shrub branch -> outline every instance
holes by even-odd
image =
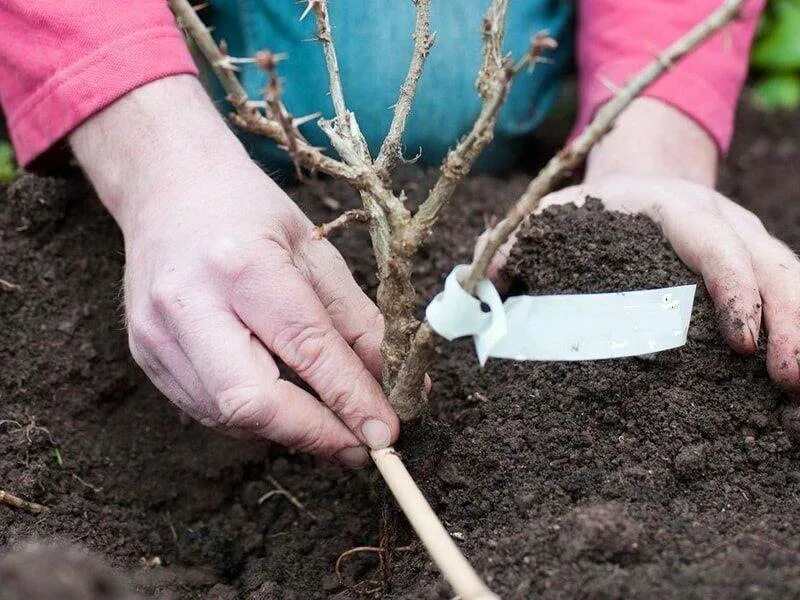
[[[525,191],[500,222],[489,232],[487,243],[473,263],[468,276],[462,284],[465,290],[472,293],[480,280],[486,277],[488,267],[495,253],[509,238],[527,216],[535,211],[543,197],[552,191],[582,163],[591,149],[611,128],[616,120],[626,107],[650,85],[682,58],[738,15],[744,0],[725,0],[714,12],[658,55],[623,87],[598,112],[595,117],[576,138],[554,156],[530,183]]]

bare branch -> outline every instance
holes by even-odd
[[[226,54],[221,51],[195,10],[188,0],[168,0],[169,5],[178,20],[178,25],[188,33],[210,65],[226,92],[232,104],[237,107],[246,103],[248,99],[247,94],[233,70],[225,67],[227,63]]]
[[[719,8],[661,53],[649,64],[635,76],[607,103],[600,109],[595,117],[577,137],[556,155],[548,163],[530,183],[525,192],[510,209],[505,217],[489,233],[485,247],[473,263],[468,277],[462,284],[465,290],[472,293],[478,282],[486,276],[487,269],[493,256],[522,222],[525,217],[535,211],[541,199],[552,190],[583,162],[594,144],[608,132],[619,115],[641,92],[683,57],[737,16],[744,0],[725,0]]]
[[[282,85],[277,73],[277,64],[283,58],[270,52],[263,51],[256,53],[255,60],[259,67],[268,74],[268,82],[264,90],[264,100],[269,116],[281,125],[286,141],[286,150],[293,162],[298,179],[302,181],[302,174],[298,152],[298,142],[305,140],[295,125],[293,117],[286,108],[281,99],[282,91]]]
[[[179,24],[190,36],[214,71],[221,84],[227,93],[227,98],[237,112],[229,116],[235,125],[243,130],[270,138],[286,149],[292,148],[295,155],[293,159],[311,172],[319,171],[345,180],[355,187],[359,187],[364,175],[365,168],[349,166],[340,161],[323,154],[321,150],[307,143],[297,130],[298,124],[292,124],[293,136],[288,135],[286,127],[276,120],[268,118],[257,109],[258,103],[250,100],[234,71],[226,66],[230,61],[230,57],[216,44],[208,30],[187,0],[168,0],[171,9],[175,15]],[[271,54],[273,60],[281,55]],[[258,57],[254,57],[252,62],[257,62]]]
[[[482,99],[486,100],[491,92],[491,82],[503,67],[503,54],[502,50],[504,41],[506,26],[506,18],[508,6],[508,0],[493,0],[484,17],[482,24],[483,46],[483,62],[477,78],[476,85],[479,94]]]
[[[400,90],[399,98],[395,106],[393,118],[387,135],[380,149],[376,162],[377,168],[390,170],[402,156],[402,137],[426,59],[434,42],[434,37],[430,31],[430,0],[415,0],[416,8],[415,28],[413,33],[414,47],[408,72]]]
[[[346,109],[337,56],[333,42],[330,21],[327,6],[327,0],[307,0],[309,5],[303,15],[307,14],[308,8],[314,11],[317,25],[317,37],[323,46],[326,65],[328,71],[330,91],[336,117],[345,120],[349,111]]]
[[[409,229],[409,246],[415,248],[426,238],[438,218],[441,211],[452,196],[459,182],[467,176],[479,155],[493,138],[494,130],[499,112],[508,96],[514,76],[527,67],[535,65],[543,51],[556,48],[556,42],[542,31],[533,38],[529,51],[513,65],[508,58],[503,59],[502,67],[492,75],[493,79],[485,82],[484,88],[486,93],[482,109],[470,132],[458,144],[455,148],[449,151],[442,165],[440,176],[412,220],[412,225]],[[495,40],[500,34],[494,34],[487,39]]]
[[[345,228],[352,223],[369,223],[370,217],[368,211],[361,209],[353,209],[345,212],[330,222],[315,227],[313,234],[314,239],[321,239],[326,237],[336,230]]]

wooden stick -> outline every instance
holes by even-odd
[[[465,290],[472,293],[479,281],[485,278],[488,267],[495,253],[508,239],[526,217],[535,211],[543,197],[554,189],[566,177],[585,160],[587,154],[598,140],[610,129],[617,118],[630,103],[648,86],[683,57],[737,16],[744,0],[725,0],[714,12],[660,54],[621,89],[609,102],[605,104],[581,134],[554,156],[531,182],[524,193],[510,209],[505,218],[489,231],[486,244],[480,254],[475,260],[466,279],[462,284]]]
[[[0,490],[0,504],[4,504],[13,508],[25,510],[34,514],[40,514],[49,510],[47,507],[36,503],[25,500],[6,491]]]
[[[385,449],[371,451],[370,455],[404,513],[435,563],[461,600],[489,600],[498,598],[485,584],[467,561],[430,506],[413,480],[396,451],[390,447]]]

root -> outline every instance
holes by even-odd
[[[345,585],[341,573],[341,564],[348,557],[358,553],[374,553],[378,554],[380,563],[379,570],[382,574],[385,571],[387,559],[389,552],[388,548],[376,546],[359,546],[347,550],[340,554],[335,563],[335,573],[341,585]],[[393,550],[397,552],[404,551],[410,551],[414,550],[414,545],[399,547]],[[359,584],[368,583],[375,583],[371,580],[367,580]]]
[[[17,284],[12,283],[6,279],[0,278],[0,289],[9,291],[20,290],[21,286]]]
[[[266,493],[258,499],[258,505],[262,504],[271,497],[278,496],[283,496],[294,506],[299,510],[304,513],[313,521],[317,521],[316,515],[309,510],[300,500],[283,486],[274,478],[270,476],[267,476],[267,480],[272,484],[275,489]]]

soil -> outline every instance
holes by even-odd
[[[341,561],[341,582],[333,569],[338,556],[351,548],[378,544],[384,508],[382,487],[372,470],[352,473],[273,446],[231,440],[186,421],[153,389],[128,356],[119,300],[123,245],[114,225],[80,178],[50,179],[25,176],[0,193],[0,278],[20,287],[0,286],[0,488],[51,507],[44,516],[0,506],[0,598],[129,598],[133,594],[158,598],[283,599],[380,597],[445,599],[453,596],[411,534],[401,525],[387,570],[380,574],[377,554],[357,551]],[[401,448],[432,504],[475,567],[504,598],[797,597],[800,593],[800,455],[793,445],[795,420],[781,418],[785,396],[768,381],[762,355],[744,358],[729,352],[716,329],[713,306],[700,285],[687,345],[652,358],[579,363],[520,363],[492,360],[481,370],[467,341],[443,345],[433,371],[432,422],[403,443]],[[648,219],[604,212],[591,202],[585,208],[552,210],[535,222],[509,264],[518,286],[540,293],[634,289],[700,281],[681,264]],[[744,106],[734,148],[724,170],[723,189],[752,210],[795,249],[800,248],[800,170],[800,115],[761,115]],[[436,292],[453,264],[469,259],[472,241],[487,220],[525,188],[525,173],[499,179],[479,175],[464,185],[421,259],[417,279],[423,302]],[[350,207],[356,200],[342,184],[295,189],[294,195],[316,222],[331,219],[330,198]],[[373,292],[376,281],[365,235],[348,231],[333,238],[365,288]],[[301,511],[279,494],[260,500],[272,487],[270,476],[294,494],[307,509]],[[421,194],[431,176],[413,170],[403,174],[408,188]]]

